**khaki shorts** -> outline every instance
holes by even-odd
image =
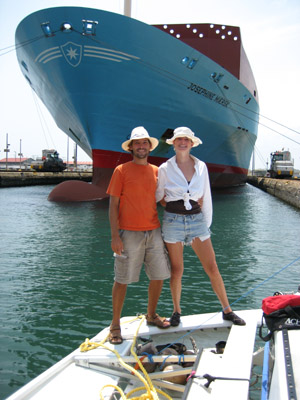
[[[150,281],[151,280],[164,280],[170,277],[170,265],[166,249],[161,234],[161,229],[159,228],[151,231],[134,231],[120,230],[120,237],[123,242],[124,250],[121,257],[116,255],[115,260],[114,268],[115,274],[115,281],[124,284],[128,284],[139,281],[140,274],[143,264],[145,265],[145,271]]]

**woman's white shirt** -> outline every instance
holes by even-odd
[[[210,227],[212,222],[212,202],[209,178],[208,172],[206,164],[194,156],[190,155],[193,159],[195,164],[194,163],[195,172],[190,182],[188,182],[176,162],[176,156],[173,157],[159,167],[158,174],[158,184],[156,192],[156,200],[157,202],[163,199],[167,202],[171,201],[184,200],[185,209],[190,209],[191,207],[189,201],[190,200],[198,201],[203,196],[203,205],[201,209],[207,225],[207,227]]]

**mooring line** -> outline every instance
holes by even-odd
[[[232,303],[231,302],[230,306],[236,303],[242,299],[243,298],[247,296],[251,293],[270,280],[283,271],[295,263],[300,260],[300,256],[276,272],[272,275],[267,278],[262,282],[241,296],[236,300]]]

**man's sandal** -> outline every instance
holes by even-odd
[[[146,315],[146,320],[148,325],[156,326],[157,327],[163,329],[169,328],[170,327],[170,323],[166,318],[162,317],[161,317],[157,314],[156,314],[153,316]]]
[[[122,336],[121,335],[121,330],[119,325],[111,325],[110,327],[110,331],[108,339],[111,344],[116,345],[122,344],[123,340]]]

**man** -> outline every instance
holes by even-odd
[[[112,176],[107,192],[110,196],[109,217],[111,229],[111,246],[115,256],[115,280],[112,291],[113,317],[110,329],[109,341],[113,344],[120,344],[123,340],[121,335],[120,320],[128,283],[139,282],[139,277],[142,266],[144,263],[146,273],[150,281],[148,291],[147,323],[162,328],[169,328],[170,322],[156,314],[156,309],[163,285],[163,280],[170,277],[170,269],[167,255],[161,235],[161,230],[157,212],[155,194],[157,183],[158,167],[148,163],[148,155],[158,144],[158,139],[150,137],[145,127],[138,127],[132,130],[130,139],[121,144],[124,151],[132,152],[133,160],[117,167]]]

